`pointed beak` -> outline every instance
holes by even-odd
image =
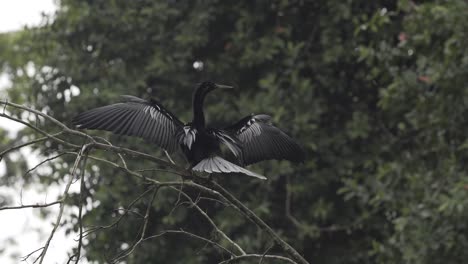
[[[232,89],[235,87],[231,86],[218,84],[215,84],[217,88],[226,89]]]

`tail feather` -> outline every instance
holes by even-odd
[[[217,156],[213,156],[205,159],[201,161],[195,166],[191,169],[194,171],[212,173],[241,173],[246,175],[264,180],[267,178],[262,175],[258,174],[243,168],[228,161],[222,158]]]

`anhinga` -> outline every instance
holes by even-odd
[[[171,154],[178,149],[182,150],[194,171],[213,173],[232,173],[236,172],[263,179],[266,177],[240,167],[268,159],[286,160],[300,162],[304,160],[304,153],[301,147],[282,131],[270,123],[271,117],[264,114],[246,116],[234,125],[220,129],[206,127],[203,109],[204,99],[208,93],[218,88],[234,88],[230,86],[221,85],[210,82],[203,82],[195,90],[193,97],[193,118],[192,122],[185,124],[169,111],[163,107],[161,103],[153,99],[147,100],[132,96],[124,95],[125,102],[118,103],[97,108],[79,114],[73,120],[73,124],[80,128],[106,130],[117,134],[141,137],[161,147]],[[222,158],[221,145],[226,146],[235,157],[237,165]]]

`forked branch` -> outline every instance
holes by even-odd
[[[136,243],[128,250],[115,257],[114,262],[122,259],[131,254],[140,243],[168,234],[179,234],[191,237],[206,242],[229,254],[232,258],[221,263],[233,263],[247,259],[274,259],[292,263],[299,263],[304,264],[308,263],[294,248],[285,241],[269,226],[251,210],[236,198],[233,194],[217,183],[211,180],[199,180],[188,170],[177,165],[168,157],[169,161],[144,153],[126,148],[115,146],[106,141],[88,135],[80,131],[69,128],[59,121],[41,112],[28,107],[0,100],[0,105],[11,107],[32,113],[43,118],[55,126],[58,132],[49,132],[39,127],[9,115],[4,110],[0,117],[7,118],[25,125],[43,135],[44,137],[0,151],[0,159],[9,153],[20,148],[48,140],[53,141],[78,151],[61,152],[68,154],[75,154],[76,158],[61,199],[52,203],[41,205],[30,205],[3,207],[0,210],[43,207],[60,204],[59,211],[52,230],[38,258],[40,263],[42,263],[55,233],[61,222],[66,200],[69,195],[69,190],[77,171],[78,166],[85,157],[92,159],[121,170],[128,174],[154,186],[154,194],[148,204],[140,237]],[[207,195],[208,199],[235,208],[245,217],[249,219],[270,236],[290,257],[263,254],[247,253],[233,240],[217,226],[207,213],[203,211],[193,199],[178,187],[189,187]],[[149,219],[149,212],[157,192],[162,187],[169,187],[178,192],[206,219],[211,227],[236,250],[236,253],[221,245],[215,241],[184,230],[167,230],[155,235],[147,235],[146,231]],[[147,160],[158,165],[159,169],[163,169],[176,175],[182,176],[183,181],[176,181],[164,182],[151,178],[147,178],[137,171],[132,171],[127,166],[122,154]],[[82,239],[91,232],[103,229],[112,228],[127,214],[125,213],[115,222],[109,225],[83,230],[80,213],[80,230],[78,252],[76,256],[75,263],[79,262]],[[123,166],[111,161],[88,155],[93,149],[106,151],[119,155]],[[88,142],[82,146],[76,145],[60,137],[66,134],[83,138]],[[131,203],[130,207],[148,193],[144,192],[137,200]]]

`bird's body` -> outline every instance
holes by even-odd
[[[196,89],[193,96],[193,118],[192,122],[185,124],[167,110],[156,100],[146,100],[131,96],[123,96],[125,102],[119,103],[97,108],[81,113],[73,119],[73,123],[80,128],[107,130],[118,134],[142,137],[158,145],[170,153],[181,150],[191,165],[193,170],[211,173],[229,173],[236,172],[264,179],[264,177],[241,167],[250,164],[269,159],[284,159],[298,162],[304,160],[304,153],[301,147],[282,131],[271,124],[269,115],[249,115],[233,125],[222,129],[206,127],[203,109],[204,98],[209,92],[217,88],[232,88],[210,82],[203,82]],[[222,158],[221,146],[225,146],[235,157],[237,165]]]
[[[185,128],[190,132],[186,133],[180,134],[179,143],[180,141],[180,146],[188,161],[194,166],[204,159],[212,154],[220,152],[220,146],[219,142],[216,137],[211,134],[209,130],[199,130],[192,128],[189,123]]]

